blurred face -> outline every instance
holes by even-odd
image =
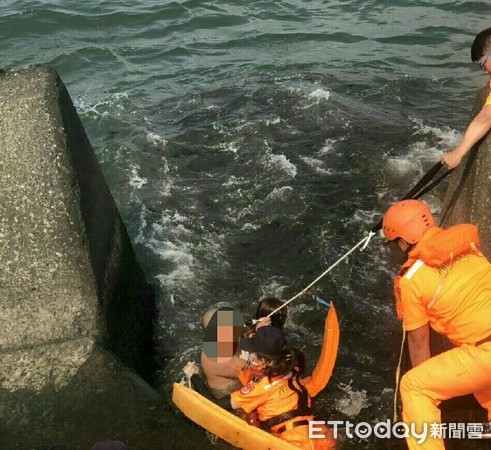
[[[242,317],[239,312],[223,308],[216,311],[211,318],[205,331],[205,335],[203,343],[203,350],[206,356],[217,363],[224,363],[229,361],[236,353],[239,338],[244,328]]]

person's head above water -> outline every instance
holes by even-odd
[[[281,300],[276,298],[269,297],[262,299],[259,303],[256,311],[255,318],[257,320],[262,317],[267,317],[267,316],[285,303]],[[283,307],[278,311],[270,317],[272,326],[282,329],[288,316],[288,307]]]
[[[239,338],[244,330],[244,322],[241,314],[228,307],[213,310],[209,310],[202,316],[202,323],[205,328],[205,334],[203,344],[203,350],[206,356],[214,361],[219,363],[226,362],[235,355],[238,345]]]
[[[202,316],[201,323],[204,330],[207,328],[211,318],[215,314],[218,309],[216,308],[211,308],[205,312]]]
[[[486,57],[487,54],[491,52],[491,28],[488,28],[477,34],[471,47],[471,60],[474,62],[478,62],[482,69],[489,71],[486,67],[490,67],[489,63],[487,63],[489,55]],[[483,60],[486,59],[486,61]]]
[[[241,339],[241,349],[242,349],[250,353],[256,353],[268,355],[277,355],[281,354],[283,347],[286,346],[286,341],[282,331],[278,328],[274,326],[265,326],[258,328],[254,336],[250,338]]]

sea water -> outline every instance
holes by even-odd
[[[202,311],[214,305],[231,305],[250,318],[261,296],[293,297],[367,234],[390,204],[405,194],[420,177],[457,143],[467,123],[476,91],[487,82],[470,59],[470,45],[476,33],[489,26],[490,2],[443,1],[307,0],[262,1],[220,0],[154,1],[3,0],[0,12],[0,63],[3,70],[41,63],[55,67],[70,92],[148,278],[157,291],[159,315],[157,333],[159,368],[156,387],[167,397],[185,362],[198,356],[202,338],[199,322]],[[390,417],[401,330],[395,314],[391,283],[399,264],[377,235],[363,252],[357,251],[312,288],[311,293],[336,303],[342,334],[338,358],[330,384],[316,403],[321,419],[378,422]],[[320,350],[326,308],[305,295],[290,305],[291,314],[285,330],[289,342],[304,351],[312,369]],[[445,183],[424,197],[437,217],[445,189]],[[377,448],[377,444],[344,441],[343,448]],[[203,448],[213,440],[203,432]]]

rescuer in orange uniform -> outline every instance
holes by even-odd
[[[403,405],[403,419],[407,424],[415,423],[420,431],[426,422],[430,436],[431,424],[442,422],[438,404],[443,400],[471,393],[488,412],[488,418],[491,419],[491,265],[477,248],[479,241],[477,227],[467,224],[457,225],[446,230],[436,227],[429,208],[422,202],[415,200],[405,200],[393,205],[386,213],[383,222],[383,231],[387,241],[394,242],[407,259],[394,283],[397,313],[408,335],[408,344],[412,369],[402,377],[400,389]],[[450,339],[457,347],[434,357],[430,355],[429,326]],[[443,439],[429,438],[422,444],[417,444],[416,439],[409,437],[407,441],[410,449],[444,449]]]
[[[324,437],[309,438],[309,421],[314,419],[310,406],[311,398],[316,396],[328,383],[335,363],[339,341],[339,324],[333,303],[325,320],[324,337],[320,356],[311,376],[304,377],[305,359],[301,352],[288,346],[281,330],[273,326],[263,326],[257,329],[253,337],[244,339],[240,342],[246,352],[250,353],[249,363],[256,369],[243,372],[244,387],[228,396],[215,400],[216,404],[226,409],[242,409],[248,414],[256,410],[261,427],[279,438],[305,450],[330,450],[335,448],[335,442],[330,431],[324,425],[316,424],[315,435]],[[200,370],[190,361],[183,370],[197,391],[209,399],[210,395],[204,388],[203,382],[197,374]]]
[[[245,339],[241,342],[242,348],[250,352],[252,356],[252,363],[258,367],[259,372],[253,379],[240,390],[231,394],[231,405],[234,410],[240,408],[248,413],[257,410],[262,428],[293,445],[306,450],[328,450],[334,448],[335,443],[326,427],[322,426],[322,433],[326,436],[321,439],[309,439],[309,420],[315,420],[310,406],[311,400],[325,385],[319,387],[312,381],[312,377],[302,378],[305,370],[305,359],[303,353],[288,346],[281,330],[272,326],[259,328],[253,338]]]

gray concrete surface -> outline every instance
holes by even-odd
[[[473,223],[479,227],[481,243],[480,249],[491,259],[491,136],[489,132],[483,140],[466,155],[461,163],[450,176],[450,183],[443,203],[441,215],[441,225],[446,228],[457,223]],[[481,109],[489,93],[488,88],[483,88],[478,92],[475,100],[471,117],[475,116]]]
[[[98,163],[66,88],[55,71],[44,66],[34,66],[23,70],[0,72],[0,276],[0,449],[89,449],[95,441],[106,439],[118,439],[128,444],[130,449],[195,448],[193,442],[203,441],[203,434],[177,416],[174,411],[143,379],[151,380],[153,372],[153,323],[155,312],[153,291],[145,279]]]

